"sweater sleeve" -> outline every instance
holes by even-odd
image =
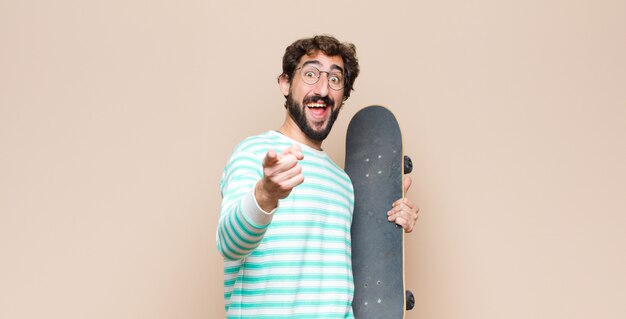
[[[241,152],[235,152],[225,169],[221,182],[222,203],[216,238],[217,247],[223,257],[229,260],[238,260],[247,256],[259,246],[272,219],[274,211],[268,213],[262,210],[256,201],[254,194],[255,185],[262,177],[262,168],[261,159],[257,158],[253,153]]]

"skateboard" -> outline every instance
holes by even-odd
[[[403,176],[412,170],[411,159],[403,155],[401,131],[394,115],[385,107],[374,105],[358,111],[349,123],[346,139],[345,171],[350,177],[354,186],[355,203],[351,230],[352,244],[352,265],[355,289],[353,308],[356,319],[386,319],[404,318],[406,310],[412,309],[414,305],[414,297],[410,291],[405,290],[404,277],[404,232],[402,228],[387,220],[387,214],[393,202],[404,197]]]

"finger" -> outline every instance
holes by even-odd
[[[266,155],[263,161],[263,166],[266,167],[272,166],[278,162],[278,154],[273,150],[269,150],[266,154]]]
[[[293,155],[291,154],[287,154],[289,155],[282,156],[279,160],[275,165],[276,170],[279,172],[285,172],[297,166],[299,166],[297,158]]]
[[[290,179],[298,175],[302,175],[302,170],[301,166],[296,163],[298,162],[294,160],[293,165],[282,163],[279,166],[273,173],[270,177],[273,181],[277,184]]]
[[[411,233],[414,229],[414,223],[410,222],[407,221],[406,224],[405,224],[402,226],[406,234],[407,233]]]
[[[394,202],[394,204],[391,209],[387,212],[387,215],[390,216],[399,214],[402,210],[402,203],[396,204]]]
[[[387,212],[387,216],[395,218],[402,217],[408,218],[413,215],[411,213],[412,210],[408,208],[408,207],[404,205],[400,205],[400,206],[393,207],[392,209]]]
[[[304,182],[304,174],[303,176],[301,166],[297,165],[292,168],[286,171],[276,172],[272,175],[268,175],[267,177],[266,189],[275,196],[280,199],[284,198],[289,195],[293,188]]]
[[[397,200],[393,203],[392,204],[392,209],[397,207],[401,208],[403,205],[409,208],[409,209],[413,209],[414,207],[413,203],[407,198],[402,198]]]
[[[294,157],[296,156],[289,154],[287,155],[277,154],[271,150],[266,156],[263,166],[265,170],[266,175],[274,174],[272,173],[277,172],[281,172],[289,169],[298,164],[298,160]]]
[[[401,212],[402,210],[402,209],[401,205],[398,205],[394,206],[389,210],[387,214],[388,216],[395,215]]]
[[[292,155],[298,160],[302,160],[304,157],[301,148],[302,147],[298,144],[293,144],[288,148],[284,150],[281,154],[282,155],[287,155],[291,154]]]
[[[398,218],[403,218],[407,220],[412,220],[416,219],[416,215],[412,213],[412,210],[404,209],[398,209],[394,208],[387,213],[388,218],[393,218],[394,220]]]
[[[413,228],[413,224],[406,219],[402,217],[398,217],[393,220],[389,220],[395,223],[397,225],[401,227],[408,233],[412,232]]]
[[[300,173],[292,176],[285,181],[286,184],[292,189],[297,186],[303,183],[304,181],[304,175],[301,173]]]
[[[419,215],[419,209],[415,208],[409,208],[405,205],[401,205],[393,208],[389,211],[388,211],[387,215],[390,219],[390,221],[394,220],[397,218],[401,217],[407,220],[415,221],[418,219]]]
[[[304,176],[301,172],[300,166],[297,166],[285,173],[281,182],[281,189],[287,192],[287,194],[291,192],[292,189],[304,182]]]
[[[409,176],[405,176],[404,181],[404,195],[405,193],[405,196],[409,189],[412,184],[412,178]]]

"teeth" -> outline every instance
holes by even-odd
[[[325,108],[326,106],[325,104],[321,103],[311,103],[306,105],[308,106],[306,107],[313,108]]]

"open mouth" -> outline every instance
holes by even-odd
[[[332,105],[332,101],[328,101],[328,98],[318,97],[313,97],[306,100],[304,104],[308,109],[313,116],[317,118],[325,118]]]
[[[307,107],[311,112],[312,113],[317,116],[323,116],[327,108],[328,108],[326,104],[322,102],[315,102],[311,103],[307,103],[306,105]]]

